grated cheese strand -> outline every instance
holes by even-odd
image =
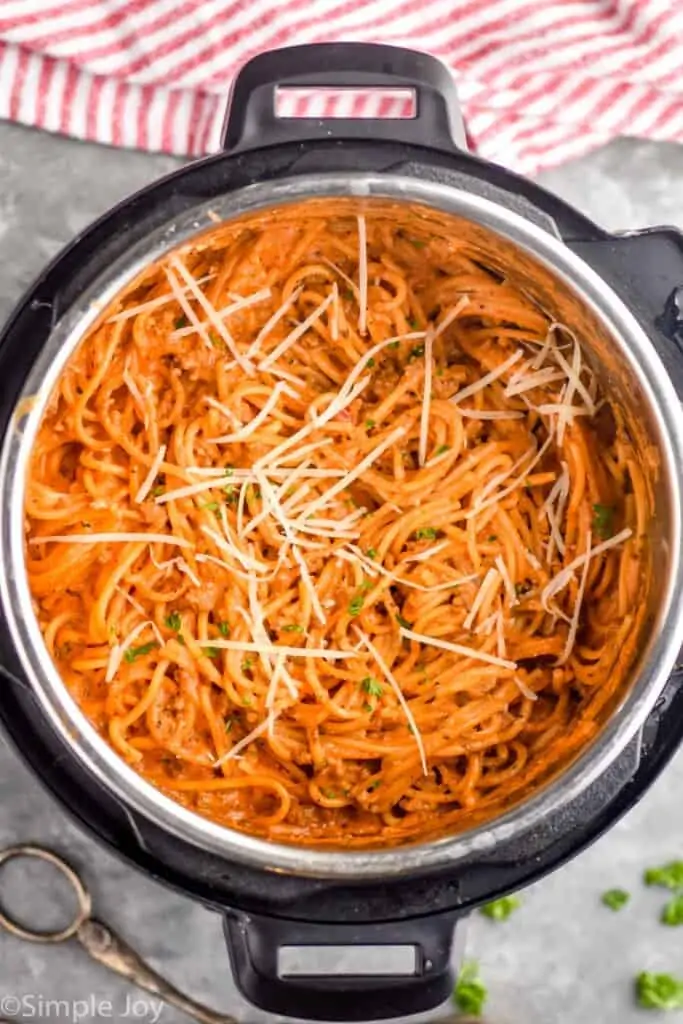
[[[285,384],[278,382],[267,400],[261,409],[251,421],[234,433],[210,438],[206,440],[216,443],[238,443],[244,441],[260,427],[266,420],[276,405],[281,395],[286,388]]]
[[[409,724],[409,728],[417,746],[424,776],[428,776],[428,766],[424,742],[412,712],[397,680],[379,651],[366,634],[358,628],[354,627],[357,634],[374,659],[381,671],[385,679],[393,690]]]
[[[277,716],[271,713],[266,719],[257,726],[241,740],[236,743],[229,751],[214,762],[213,767],[215,768],[219,767],[228,761],[239,756],[242,750],[244,749],[267,730],[272,727],[272,723]]]
[[[522,349],[517,349],[514,353],[505,360],[498,366],[475,382],[462,389],[449,399],[455,405],[467,398],[468,398],[482,390],[490,384],[504,375],[507,370],[522,358],[524,353]]]
[[[585,592],[590,563],[592,536],[589,530],[586,536],[586,557],[583,566],[575,604],[572,615],[568,635],[562,653],[558,658],[556,662],[558,666],[564,665],[570,656],[574,646],[579,624],[579,620]]]
[[[216,311],[218,316],[223,319],[245,308],[266,300],[271,297],[271,293],[270,288],[265,288],[249,296],[240,297],[235,301],[228,305]],[[176,329],[169,336],[171,340],[175,340],[179,338],[187,336],[196,332],[195,325],[191,325]],[[211,323],[208,319],[202,322],[206,328]]]
[[[335,294],[331,293],[316,307],[310,315],[287,335],[258,365],[259,370],[265,370],[298,341],[322,315],[332,302]]]
[[[504,587],[509,599],[510,607],[515,606],[518,602],[518,598],[509,573],[506,563],[501,555],[497,555],[494,562],[503,581]]]
[[[214,647],[234,651],[241,651],[255,653],[265,652],[274,656],[281,655],[288,657],[319,658],[330,660],[347,660],[357,657],[357,650],[345,651],[330,648],[296,647],[262,642],[230,640],[213,638],[206,640],[196,640],[196,644],[201,647]]]
[[[625,541],[631,537],[633,531],[627,527],[612,537],[602,542],[588,552],[576,557],[565,567],[556,574],[546,585],[541,593],[541,603],[543,607],[549,614],[553,614],[553,610],[548,604],[549,600],[569,583],[576,569],[582,567],[585,561],[589,561],[596,556]]]
[[[135,496],[134,503],[142,503],[147,496],[153,485],[155,479],[164,460],[166,453],[166,445],[161,445],[152,463],[148,473]]]
[[[439,648],[462,656],[515,671],[517,667],[515,662],[492,655],[482,651],[459,644],[426,635],[401,627],[400,634],[407,639]]]
[[[463,623],[464,629],[470,630],[475,621],[478,614],[479,610],[489,595],[491,589],[497,589],[501,578],[500,573],[494,568],[489,568],[479,589],[469,612]]]
[[[456,304],[443,318],[439,324],[435,329],[434,334],[434,339],[438,338],[454,321],[458,317],[460,313],[469,303],[469,296],[463,295]]]
[[[170,256],[170,263],[182,278],[196,300],[207,315],[211,324],[225,343],[236,362],[247,375],[251,376],[254,369],[253,364],[242,356],[234,339],[212,305],[198,286],[194,278],[176,254]],[[193,313],[191,319],[201,336],[211,345],[211,340],[205,328]]]
[[[154,310],[177,299],[177,292],[171,291],[146,302],[126,309],[108,318],[107,323],[113,323],[133,317],[137,316],[140,314]],[[202,284],[207,282],[216,276],[213,272],[196,280],[196,284]],[[189,294],[189,289],[183,289],[183,295]]]
[[[163,647],[164,642],[154,622],[150,620],[145,620],[133,629],[121,643],[114,644],[110,651],[105,676],[105,683],[111,683],[117,673],[126,652],[145,629],[150,628],[154,632],[155,638],[160,647]]]
[[[354,469],[349,472],[304,509],[302,515],[309,516],[327,505],[335,496],[348,488],[349,484],[357,479],[390,447],[401,437],[405,435],[407,427],[398,427],[390,433],[387,437],[368,453]]]

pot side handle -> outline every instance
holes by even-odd
[[[350,42],[337,42],[293,46],[265,52],[249,60],[237,74],[232,87],[222,135],[222,148],[234,153],[286,143],[326,139],[380,139],[452,151],[467,148],[464,129],[454,81],[449,71],[441,61],[425,53],[387,45]],[[414,117],[279,117],[276,110],[278,89],[377,90],[408,90],[413,94]]]
[[[253,1005],[275,1014],[321,1021],[358,1021],[379,1020],[431,1010],[446,1000],[453,992],[454,972],[451,963],[456,914],[450,913],[427,916],[399,922],[364,924],[333,924],[300,922],[256,915],[239,911],[229,911],[224,920],[226,937],[234,978],[241,992]],[[337,958],[341,965],[345,958],[365,966],[370,950],[389,946],[413,949],[415,967],[408,967],[406,973],[381,974],[361,973],[287,973],[281,962],[282,951],[327,948],[326,961]]]

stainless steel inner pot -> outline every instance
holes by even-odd
[[[0,460],[0,596],[8,628],[27,678],[45,714],[82,764],[123,804],[185,841],[229,859],[269,870],[329,879],[390,878],[457,863],[521,834],[570,801],[599,777],[640,730],[665,684],[683,644],[683,561],[681,554],[683,483],[683,413],[673,386],[649,338],[615,292],[556,236],[514,211],[471,192],[415,178],[348,173],[291,178],[244,188],[202,205],[154,232],[109,268],[56,325],[26,380]],[[370,205],[375,201],[418,204],[424,221],[466,240],[486,266],[500,270],[556,320],[571,325],[607,391],[625,408],[638,449],[659,464],[652,532],[653,586],[643,597],[649,604],[648,632],[629,684],[598,736],[569,766],[501,817],[465,832],[427,843],[376,851],[335,852],[270,843],[216,824],[170,800],[130,768],[99,735],[71,698],[48,654],[33,611],[25,567],[23,532],[26,468],[39,423],[57,379],[69,357],[112,299],[148,265],[175,247],[217,226],[215,222],[302,200],[333,196],[351,197]]]

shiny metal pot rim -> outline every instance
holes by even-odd
[[[502,205],[462,189],[404,176],[378,176],[348,173],[297,177],[250,186],[206,202],[156,231],[114,264],[57,323],[25,382],[15,418],[5,438],[0,465],[0,598],[11,638],[26,677],[50,723],[80,761],[124,806],[187,842],[230,860],[276,872],[337,880],[395,878],[457,864],[528,831],[574,799],[601,776],[643,726],[665,684],[683,644],[683,560],[681,552],[683,485],[683,413],[673,386],[649,338],[623,302],[601,278],[554,235]],[[26,466],[46,404],[65,363],[106,306],[144,267],[199,233],[242,214],[297,201],[327,196],[380,197],[414,203],[472,221],[527,253],[581,299],[608,332],[641,389],[659,437],[670,510],[668,579],[661,584],[659,614],[647,654],[629,691],[597,738],[557,777],[506,813],[466,832],[422,844],[365,851],[324,850],[273,843],[218,825],[171,800],[129,767],[94,728],[72,699],[47,651],[32,607],[25,565],[23,532]],[[20,418],[19,411],[30,398],[31,412]]]

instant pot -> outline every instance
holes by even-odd
[[[453,986],[453,936],[471,909],[539,878],[587,846],[638,800],[669,760],[683,737],[683,667],[676,665],[683,638],[683,564],[681,550],[683,464],[683,235],[671,227],[611,235],[538,186],[468,153],[452,77],[439,62],[424,54],[380,45],[342,43],[294,47],[264,54],[247,63],[234,82],[220,153],[184,167],[126,200],[82,233],[41,275],[13,313],[0,339],[0,418],[4,442],[0,474],[0,715],[18,750],[53,794],[91,832],[135,866],[222,913],[234,978],[247,1000],[274,1013],[319,1020],[369,1020],[427,1011],[447,998]],[[24,564],[23,509],[27,457],[51,388],[69,356],[109,301],[150,262],[223,220],[284,204],[331,196],[353,197],[368,210],[375,203],[409,204],[474,247],[483,266],[505,274],[554,318],[573,327],[610,395],[621,403],[640,449],[658,469],[650,541],[654,573],[646,640],[627,687],[592,743],[566,768],[500,817],[465,833],[432,842],[373,851],[320,850],[273,844],[219,826],[174,803],[141,778],[118,757],[75,706],[48,656],[31,605]],[[278,89],[410,89],[416,116],[393,119],[282,118],[275,112]],[[364,948],[399,946],[411,953],[403,968],[366,974]],[[301,947],[327,947],[328,973],[301,975],[287,955]],[[355,974],[342,973],[346,950],[353,952]]]

